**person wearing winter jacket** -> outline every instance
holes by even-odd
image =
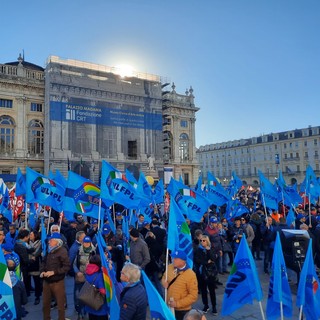
[[[131,263],[126,263],[122,269],[121,274],[121,281],[126,284],[123,290],[120,295],[120,320],[145,320],[147,311],[148,301],[146,292],[144,286],[140,283],[141,272],[139,266]]]
[[[90,257],[89,262],[86,267],[85,273],[85,277],[88,282],[96,287],[102,295],[106,296],[106,290],[104,284],[103,275],[101,267],[101,260],[100,255],[96,254]],[[95,310],[89,306],[85,306],[85,312],[88,313],[89,320],[104,320],[109,319],[109,306],[104,298],[105,302],[99,310]]]

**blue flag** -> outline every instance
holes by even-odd
[[[175,318],[173,314],[169,308],[151,282],[143,270],[141,272],[147,295],[149,304],[151,319],[164,320],[175,320]]]
[[[202,193],[202,176],[199,176],[198,180],[194,188],[195,191],[201,193]]]
[[[274,250],[272,263],[268,297],[266,310],[267,320],[274,320],[278,319],[281,315],[280,310],[280,303],[282,303],[283,313],[284,316],[290,318],[292,317],[292,297],[287,275],[286,267],[282,250],[279,233],[278,231],[277,233]]]
[[[225,217],[228,221],[229,221],[237,217],[241,216],[245,213],[249,213],[249,209],[238,200],[240,199],[235,199],[233,200],[229,200],[227,206]]]
[[[65,189],[61,185],[54,181],[44,176],[28,167],[27,167],[26,190],[26,203],[38,203],[42,205],[49,206],[55,209],[57,211],[61,213],[62,209]]]
[[[181,211],[175,201],[171,201],[170,206],[169,218],[168,233],[168,241],[167,245],[169,249],[173,252],[179,250],[181,250],[185,252],[187,256],[187,263],[190,268],[194,267],[193,266],[193,249],[191,235],[190,230],[186,221]]]
[[[114,275],[114,269],[110,270],[109,265],[104,253],[104,249],[106,245],[102,236],[100,232],[98,232],[96,238],[99,251],[101,259],[102,268],[104,284],[106,291],[106,299],[108,303],[110,310],[110,319],[119,319],[120,312],[120,308],[119,303],[117,298],[117,294],[115,285],[116,281]]]
[[[16,319],[16,313],[13,294],[11,278],[10,279],[10,274],[8,270],[7,265],[2,249],[0,251],[0,293],[1,291],[0,298],[0,319]]]
[[[152,192],[152,203],[155,204],[159,204],[164,202],[164,186],[163,181],[161,178],[156,185],[155,189]]]
[[[297,294],[296,305],[298,307],[303,307],[303,311],[306,316],[306,320],[314,320],[320,318],[320,291],[319,280],[317,274],[315,270],[314,262],[312,254],[312,239],[310,239],[308,249],[301,273],[300,272],[300,277]]]
[[[210,205],[210,201],[199,193],[193,190],[189,187],[177,181],[172,178],[168,186],[167,190],[176,202],[182,212],[187,215],[187,216],[191,221],[200,222],[202,217],[207,211]]]
[[[137,190],[139,194],[145,195],[150,201],[151,202],[152,189],[147,180],[143,172],[140,172],[138,184]]]
[[[233,197],[237,194],[239,190],[242,186],[243,184],[241,179],[236,175],[235,171],[232,171],[232,176],[228,186],[229,194]]]
[[[300,189],[301,192],[305,192],[306,196],[310,198],[311,203],[314,204],[317,202],[318,198],[320,195],[320,185],[312,168],[309,164],[306,170],[306,174],[304,182],[301,184]]]
[[[259,169],[258,173],[260,181],[260,186],[262,199],[262,204],[266,207],[273,209],[278,210],[278,193],[276,189],[273,185],[263,174]]]
[[[4,214],[6,217],[12,215],[9,209],[9,204],[10,200],[9,193],[8,189],[3,179],[0,179],[0,212]],[[12,218],[11,216],[11,220],[12,222]]]
[[[228,202],[230,200],[230,196],[224,188],[216,178],[209,172],[208,173],[207,196],[211,203],[211,204],[215,204],[217,206],[221,206]]]
[[[135,208],[139,207],[140,202],[140,198],[137,194],[136,190],[127,180],[124,174],[115,168],[110,164],[103,160],[102,162],[101,185],[101,197],[106,200],[113,203],[114,202],[118,203],[128,208]]]
[[[89,180],[71,171],[70,171],[68,175],[68,179],[63,206],[63,210],[67,212],[72,212],[85,215],[93,218],[97,220],[99,215],[100,195],[100,191],[99,187]],[[101,207],[105,207],[101,201]]]
[[[245,304],[252,304],[254,299],[261,301],[263,297],[263,294],[255,263],[247,243],[245,235],[243,235],[230,272],[225,289],[222,308],[222,315],[228,315],[240,308]]]
[[[289,228],[293,225],[294,227],[295,225],[295,217],[293,209],[292,211],[292,206],[290,206],[290,209],[288,213],[286,218],[286,222]]]
[[[19,167],[17,171],[16,182],[16,187],[15,194],[17,197],[21,195],[25,195],[26,193],[26,180],[25,176],[22,175],[20,168]]]

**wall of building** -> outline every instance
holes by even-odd
[[[248,139],[237,140],[214,144],[202,146],[197,150],[197,155],[199,160],[201,172],[205,180],[209,170],[224,183],[228,185],[233,169],[241,179],[249,184],[257,184],[259,180],[258,177],[258,170],[262,171],[267,178],[272,182],[278,177],[279,170],[281,170],[288,184],[301,183],[305,177],[306,166],[311,165],[317,175],[320,175],[319,151],[320,149],[320,127],[310,127],[306,128],[260,136]]]

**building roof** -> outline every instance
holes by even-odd
[[[44,71],[44,68],[41,67],[32,63],[25,61],[24,58],[21,57],[21,53],[16,61],[12,62],[4,63],[5,65],[18,66],[20,62],[22,64],[24,68],[39,71]]]

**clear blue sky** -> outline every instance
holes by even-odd
[[[196,130],[196,146],[255,136],[268,133],[320,125],[320,0],[314,0],[171,0],[59,0],[51,1],[37,0],[27,1],[3,1],[1,5],[0,34],[1,38],[0,63],[15,61],[23,48],[26,60],[44,67],[48,55],[53,55],[111,66],[122,64],[132,65],[137,71],[168,77],[171,82],[175,82],[177,92],[182,93],[192,85],[196,104],[201,110],[197,113]]]

